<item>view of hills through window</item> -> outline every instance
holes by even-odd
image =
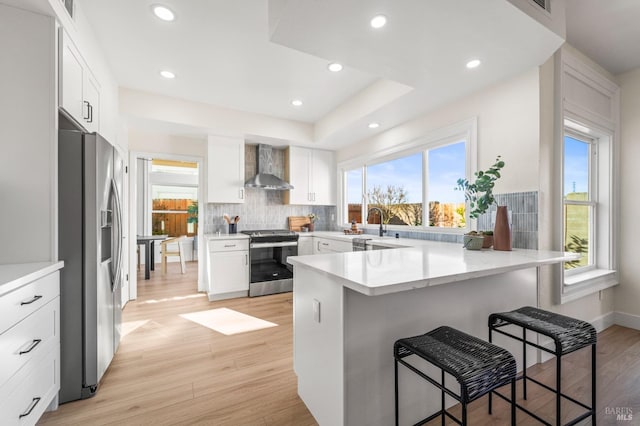
[[[579,261],[565,263],[565,268],[575,268],[589,265],[590,237],[591,222],[593,218],[593,211],[594,207],[589,184],[590,180],[590,143],[565,135],[564,142],[564,186],[563,190],[564,200],[564,232],[565,250],[583,255]]]

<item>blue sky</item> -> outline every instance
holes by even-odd
[[[465,150],[464,143],[460,142],[435,149],[429,151],[428,169],[429,197],[431,201],[450,202],[464,202],[464,196],[462,192],[454,190],[458,178],[465,176]],[[377,186],[381,186],[384,190],[389,185],[402,186],[408,196],[408,203],[422,202],[422,152],[406,157],[373,165],[367,166],[367,192]],[[347,203],[361,203],[361,168],[347,172]]]
[[[576,192],[588,192],[589,149],[589,144],[565,135],[564,142],[564,194]],[[575,191],[574,190],[575,183]]]

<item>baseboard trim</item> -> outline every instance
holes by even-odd
[[[640,330],[640,316],[616,311],[614,314],[614,324],[633,329]]]
[[[616,313],[612,311],[598,317],[590,321],[589,321],[594,327],[598,333],[612,326],[613,325],[617,324],[616,319]]]

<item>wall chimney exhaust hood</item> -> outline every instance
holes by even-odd
[[[257,147],[256,159],[257,163],[257,175],[245,182],[245,187],[252,188],[275,190],[287,190],[295,188],[287,182],[278,177],[273,174],[273,167],[272,146],[264,144],[259,144]]]

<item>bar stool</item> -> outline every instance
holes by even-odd
[[[395,425],[399,425],[398,392],[398,363],[403,365],[441,390],[441,409],[415,424],[421,424],[441,416],[444,425],[446,415],[460,425],[467,425],[467,404],[504,385],[511,384],[511,424],[515,425],[515,392],[516,362],[512,354],[506,350],[480,339],[446,326],[442,326],[422,335],[397,340],[394,345],[395,371]],[[440,384],[404,359],[411,355],[415,355],[441,369],[441,379]],[[458,419],[445,410],[445,392],[462,404],[462,420]],[[460,395],[445,387],[445,372],[453,376],[460,384]]]
[[[590,416],[592,417],[592,424],[596,425],[596,349],[597,337],[596,330],[587,322],[540,309],[532,307],[523,307],[513,311],[490,314],[489,319],[489,341],[492,342],[492,333],[496,332],[513,338],[523,343],[523,373],[517,380],[523,379],[523,398],[527,399],[527,381],[533,382],[556,394],[556,425],[561,425],[561,401],[563,397],[588,411],[569,421],[565,425],[573,425]],[[561,392],[561,357],[591,345],[592,353],[591,373],[592,377],[592,396],[591,407]],[[556,390],[532,377],[526,375],[526,345],[532,346],[554,355],[556,359]],[[549,337],[554,341],[554,349],[552,350],[536,343],[527,340],[527,330]],[[519,326],[522,330],[522,337],[500,329],[510,325]],[[516,403],[517,407],[544,424],[551,426],[552,424],[547,422],[529,410]],[[508,400],[505,396],[495,393],[499,397]],[[489,402],[491,405],[491,394]]]

